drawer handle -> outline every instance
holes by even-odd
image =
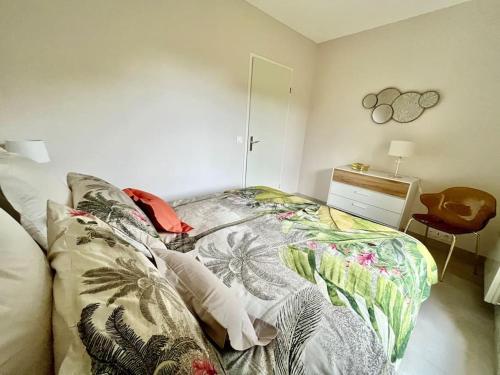
[[[369,197],[370,195],[370,194],[355,190],[354,193],[362,196]]]
[[[356,203],[352,203],[352,206],[363,209],[366,209],[367,207]]]

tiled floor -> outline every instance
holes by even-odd
[[[494,338],[495,327],[493,306],[483,302],[483,289],[481,283],[481,276],[473,277],[473,269],[470,255],[457,253],[449,267],[444,281],[434,286],[430,297],[422,306],[413,335],[410,340],[405,357],[397,373],[405,375],[443,375],[447,374],[460,375],[488,375],[496,373],[496,354]],[[447,253],[430,243],[429,246],[440,268]]]

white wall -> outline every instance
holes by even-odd
[[[39,138],[48,140],[54,166],[61,175],[70,170],[95,174],[123,187],[137,187],[171,198],[241,186],[245,145],[236,143],[236,137],[244,135],[246,122],[249,54],[254,52],[294,68],[294,93],[286,141],[287,152],[283,185],[284,190],[296,191],[308,110],[310,87],[313,73],[316,45],[241,0],[177,0],[149,1],[117,0],[52,1],[0,0],[0,139],[22,138]]]
[[[253,52],[273,59],[294,68],[294,94],[287,136],[287,148],[283,190],[296,191],[303,144],[305,148],[299,191],[325,200],[331,167],[357,160],[385,169],[393,168],[393,160],[385,155],[390,139],[412,139],[418,143],[418,154],[403,163],[402,172],[422,177],[424,190],[435,191],[453,185],[470,185],[490,191],[500,198],[500,175],[498,164],[500,153],[500,25],[500,3],[496,0],[479,0],[322,44],[319,47],[241,0],[165,0],[161,1],[101,0],[74,1],[0,0],[0,140],[12,138],[40,138],[48,140],[54,166],[61,175],[70,170],[96,174],[118,185],[142,188],[170,198],[241,186],[244,145],[236,144],[236,136],[244,135],[247,103],[249,53]],[[438,89],[442,95],[441,103],[407,126],[391,123],[381,126],[374,125],[360,103],[363,96],[388,86],[417,90]],[[487,230],[486,249],[496,236],[499,220],[494,220]],[[314,68],[317,69],[312,100],[309,96]],[[305,144],[303,139],[311,101],[311,111]],[[461,246],[470,247],[471,242],[460,242]]]
[[[394,161],[387,154],[390,139],[412,139],[417,145],[417,154],[402,163],[402,173],[421,177],[424,191],[439,191],[447,187],[460,185],[476,187],[490,192],[500,199],[500,0],[477,0],[461,5],[321,44],[319,48],[311,111],[305,143],[299,191],[325,201],[332,167],[356,161],[365,162],[379,169],[392,170]],[[441,101],[435,108],[427,110],[417,121],[404,125],[393,122],[383,125],[376,125],[370,121],[370,112],[360,105],[365,94],[393,85],[403,90],[425,91],[434,88],[442,94]],[[499,230],[499,219],[491,222],[485,233],[483,253],[487,253]],[[472,241],[463,240],[458,245],[472,250]],[[422,212],[423,207],[417,202],[414,209]]]

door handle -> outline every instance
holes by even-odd
[[[253,151],[253,144],[259,143],[261,141],[259,140],[255,140],[257,141],[252,140],[255,138],[252,136],[250,138],[250,144],[249,151]]]

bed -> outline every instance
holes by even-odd
[[[177,213],[194,228],[189,234],[162,236],[167,249],[190,253],[196,257],[228,286],[238,293],[249,313],[275,325],[280,330],[277,339],[267,347],[255,347],[244,352],[228,351],[223,352],[224,364],[230,373],[239,374],[389,374],[394,372],[403,356],[416,320],[421,303],[429,296],[431,285],[437,282],[436,264],[426,248],[417,240],[405,234],[297,196],[266,187],[254,187],[171,202]]]
[[[187,233],[158,235],[142,211],[118,188],[96,177],[69,173],[69,188],[40,190],[36,182],[45,177],[47,181],[41,186],[57,186],[38,166],[14,155],[0,155],[0,161],[9,168],[0,168],[0,186],[21,219],[19,224],[10,219],[13,226],[2,228],[2,265],[0,285],[9,286],[0,290],[2,321],[37,322],[41,345],[35,345],[29,359],[17,349],[31,345],[32,325],[20,323],[5,326],[6,335],[0,342],[0,373],[33,372],[49,375],[54,357],[54,371],[60,373],[105,373],[271,374],[393,374],[403,357],[420,308],[437,279],[436,264],[424,245],[410,236],[297,196],[266,187],[252,187],[171,202],[172,206],[183,221],[195,228]],[[268,344],[237,352],[228,345],[218,351],[189,310],[179,302],[180,295],[160,272],[161,258],[148,256],[169,250],[189,254],[204,264],[203,269],[242,303],[247,314],[276,327],[278,335]],[[30,300],[40,301],[40,305],[15,308],[18,294],[28,295]],[[60,203],[53,210],[46,211],[47,200]],[[27,233],[37,240],[36,233],[46,235],[37,241],[43,253]],[[139,364],[145,367],[140,371],[133,371]],[[175,345],[182,341],[183,352]],[[176,319],[169,322],[170,311]],[[172,356],[182,360],[172,362]],[[103,344],[108,350],[104,356]]]

